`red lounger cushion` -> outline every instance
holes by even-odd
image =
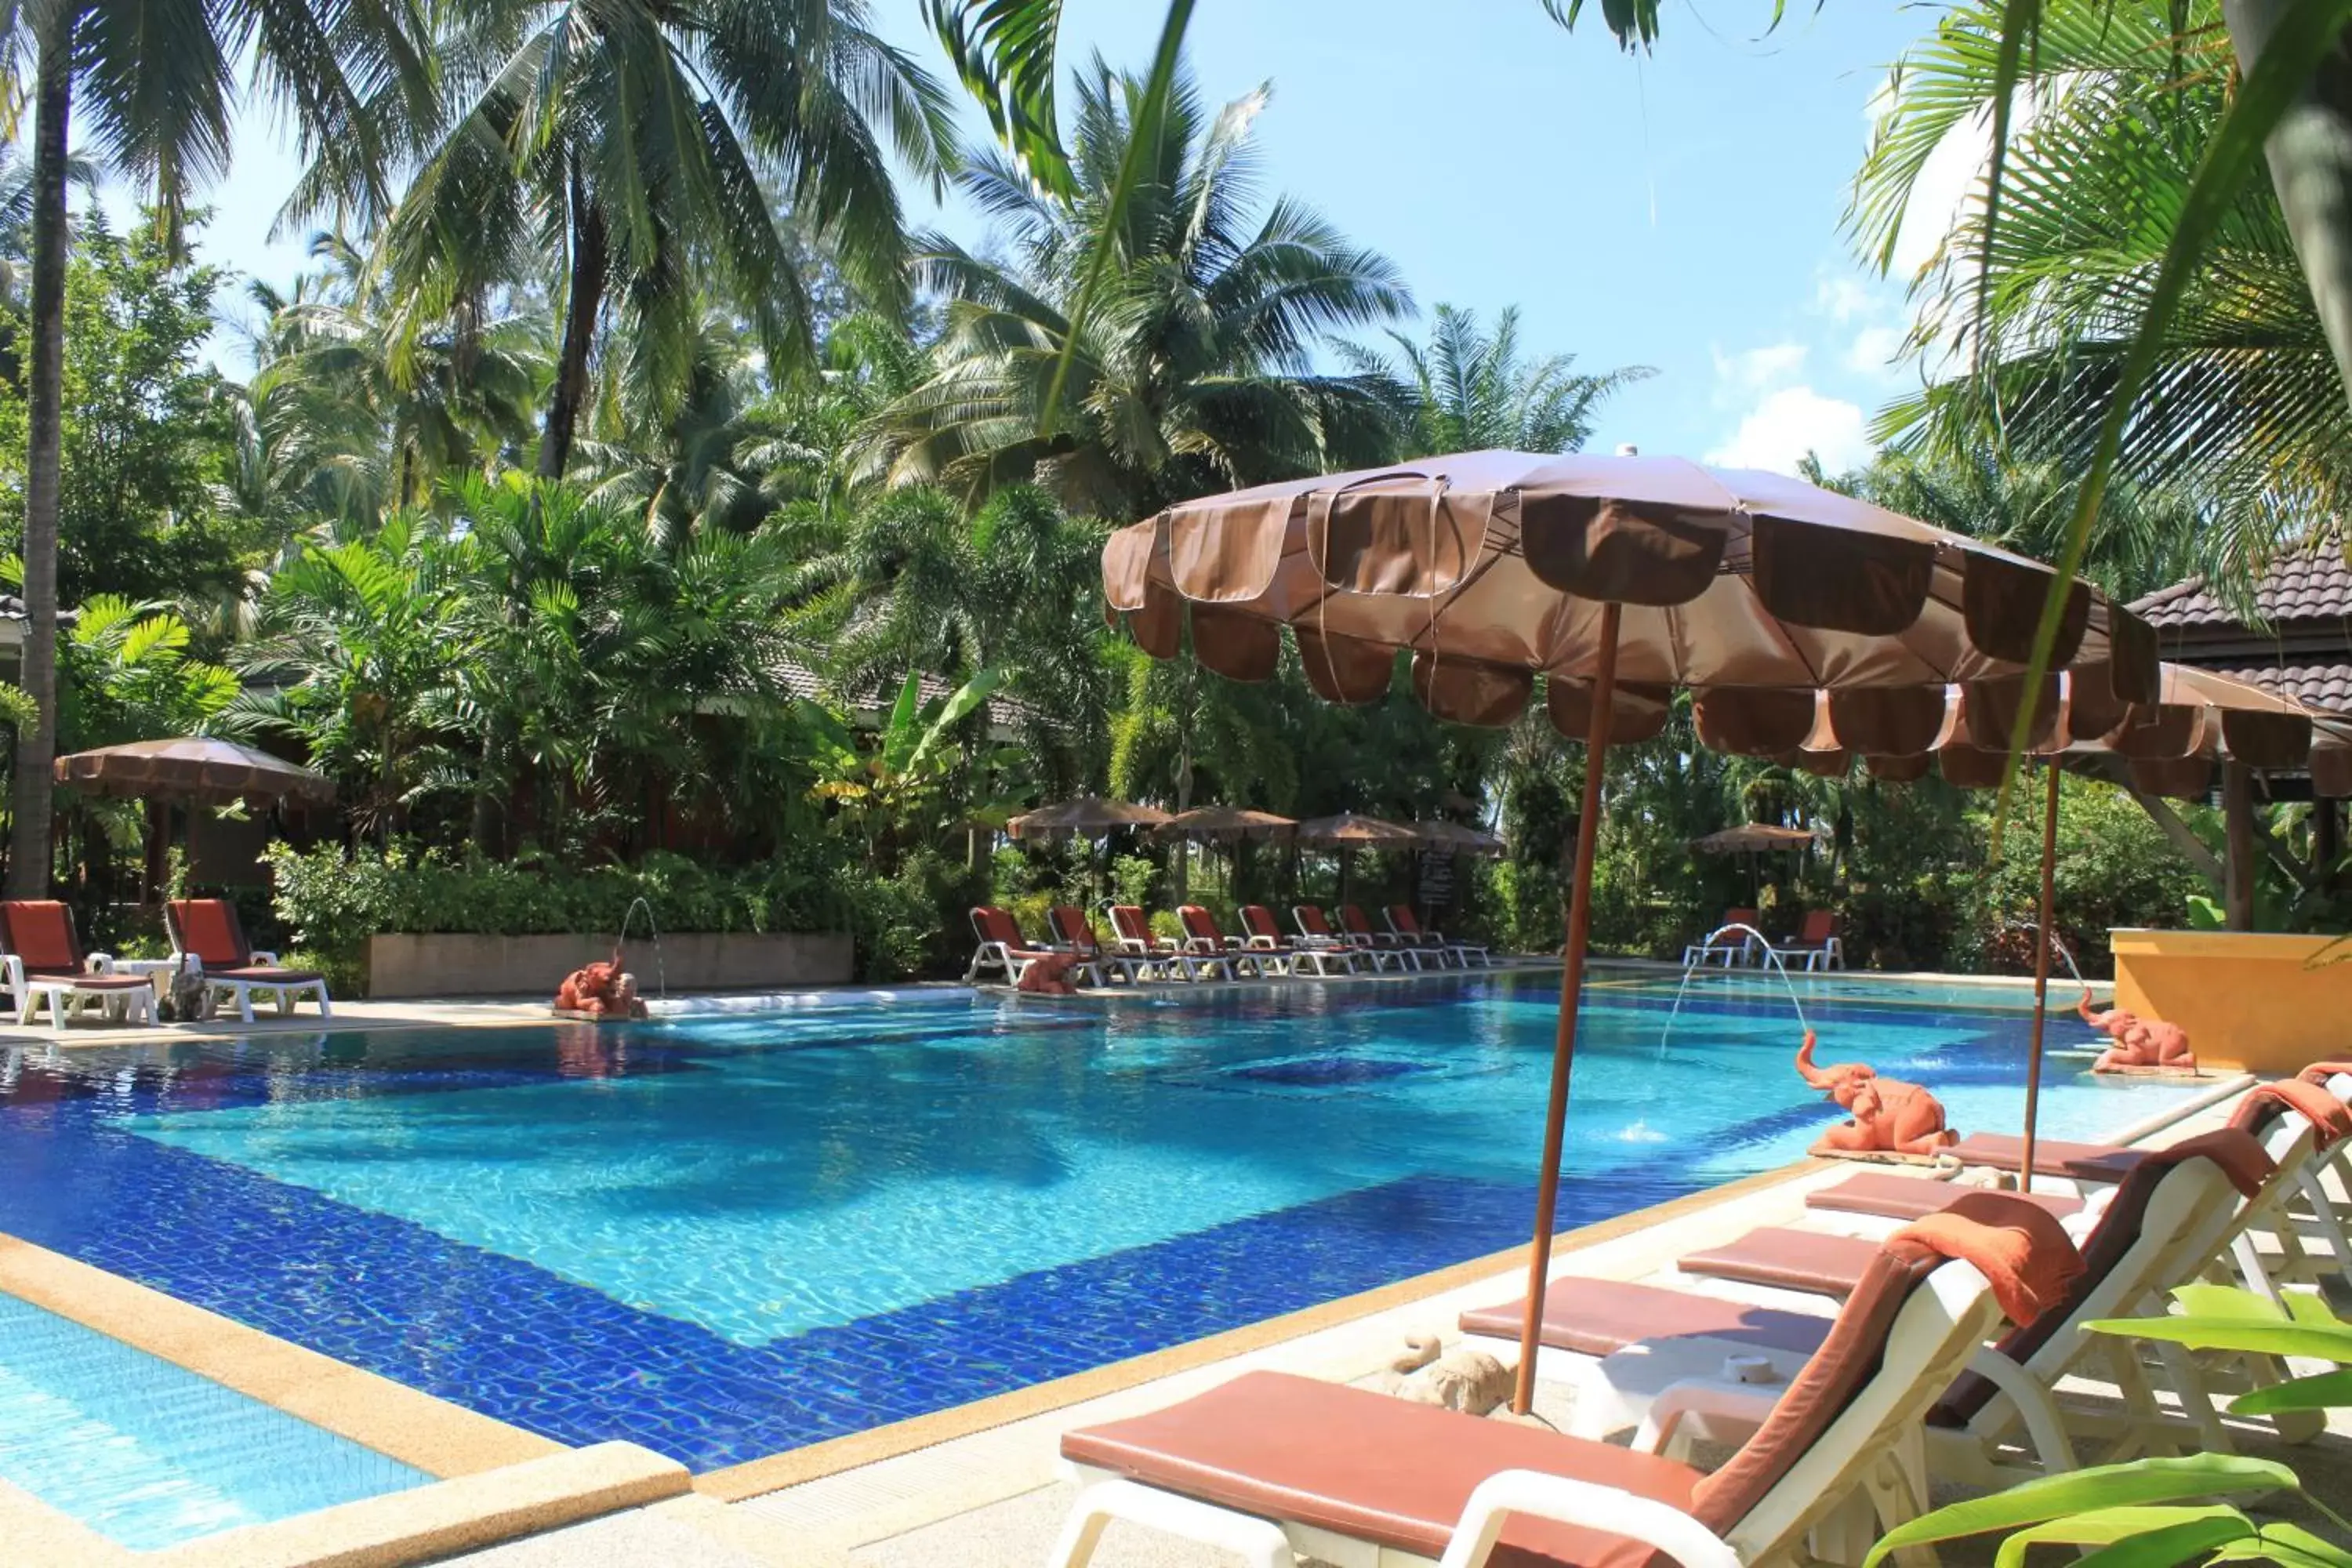
[[[1700,1472],[1685,1464],[1606,1445],[1279,1373],[1254,1372],[1170,1408],[1064,1435],[1061,1452],[1073,1461],[1258,1516],[1288,1520],[1436,1559],[1443,1554],[1473,1489],[1499,1470],[1519,1468],[1573,1477],[1690,1510]],[[1490,1562],[1496,1568],[1643,1568],[1654,1549],[1606,1531],[1517,1516],[1509,1520]]]
[[[29,980],[51,984],[65,984],[79,991],[113,993],[151,987],[152,983],[146,976],[79,973],[37,973],[28,975]]]
[[[83,972],[85,957],[74,934],[70,912],[60,900],[10,900],[0,904],[0,926],[5,926],[5,949],[21,959],[28,974],[46,977],[71,976]]]
[[[1807,1194],[1807,1207],[1818,1210],[1863,1214],[1907,1220],[1946,1211],[1963,1194],[1986,1190],[1953,1183],[1882,1173],[1864,1173]],[[2058,1194],[2009,1193],[2002,1195],[2022,1199],[2062,1219],[2081,1212],[2084,1200]]]
[[[207,966],[204,973],[206,980],[227,980],[259,985],[300,984],[318,982],[322,978],[319,973],[273,967],[247,965],[229,969],[215,970]]]
[[[1727,1279],[1808,1293],[1843,1298],[1851,1293],[1883,1248],[1879,1241],[1784,1227],[1762,1227],[1723,1246],[1685,1257],[1676,1266],[1685,1274]]]
[[[1540,1338],[1544,1346],[1600,1357],[1638,1342],[1677,1338],[1721,1339],[1806,1354],[1817,1350],[1829,1332],[1832,1320],[1640,1283],[1566,1277],[1553,1279],[1547,1290]],[[1521,1332],[1526,1306],[1523,1300],[1462,1313],[1459,1326],[1466,1333],[1517,1340]]]
[[[194,954],[207,972],[233,969],[248,965],[252,955],[232,906],[221,899],[173,900],[169,907],[186,951]]]

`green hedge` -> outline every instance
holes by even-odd
[[[954,869],[929,857],[914,857],[896,877],[884,878],[826,861],[773,860],[721,868],[673,854],[652,854],[634,865],[578,868],[525,856],[508,862],[464,859],[402,847],[353,853],[333,845],[303,851],[278,842],[266,854],[274,875],[273,909],[293,945],[334,968],[357,965],[370,935],[396,933],[602,934],[614,932],[635,899],[646,898],[658,931],[667,932],[778,932],[848,931],[856,941],[860,978],[876,982],[938,970],[950,957],[942,921],[964,893]]]

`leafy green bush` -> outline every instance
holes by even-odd
[[[2149,1458],[2041,1477],[1998,1493],[1949,1505],[1896,1527],[1874,1547],[1864,1568],[1874,1568],[1895,1551],[2008,1531],[1996,1560],[2003,1565],[2023,1562],[2027,1547],[2037,1544],[2098,1548],[2082,1561],[2150,1568],[2260,1561],[2306,1568],[2344,1568],[2352,1563],[2352,1523],[2303,1485],[2293,1468],[2272,1460],[2201,1453],[2180,1458]],[[2248,1290],[2196,1284],[2171,1292],[2182,1313],[2143,1320],[2108,1320],[2085,1325],[2091,1331],[2176,1343],[2188,1348],[2352,1363],[2352,1330],[2316,1294],[2290,1290],[2284,1308]],[[2236,1397],[2228,1408],[2237,1415],[2309,1414],[2352,1405],[2352,1370],[2291,1377]],[[2258,1499],[2273,1516],[2287,1498],[2300,1502],[2336,1539],[2291,1520],[2252,1517],[2235,1503]]]
[[[400,847],[351,854],[333,845],[303,851],[278,842],[266,854],[275,881],[272,926],[331,973],[355,975],[370,935],[393,933],[602,934],[615,931],[635,899],[646,900],[656,929],[665,932],[848,931],[856,941],[859,975],[870,981],[942,972],[960,960],[942,924],[948,909],[961,933],[969,876],[930,856],[913,856],[896,877],[877,876],[802,853],[725,869],[671,854],[652,854],[632,866],[571,867],[529,854],[500,863]]]

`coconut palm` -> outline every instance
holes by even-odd
[[[1989,229],[1981,192],[1963,207],[1916,285],[1926,310],[1917,345],[1932,354],[1958,352],[1942,379],[1886,410],[1878,433],[1913,450],[1968,463],[1989,437],[2015,458],[2085,474],[2158,279],[2177,214],[2228,109],[2230,57],[2215,0],[2187,6],[2053,0],[2028,69],[2032,111],[2008,142],[1999,220]],[[2238,192],[2158,345],[2152,371],[2133,397],[2116,460],[2116,479],[2142,487],[2188,487],[2207,500],[2206,566],[2258,560],[2277,547],[2282,531],[2339,510],[2352,495],[2352,416],[2274,193],[2257,180]],[[1953,136],[1976,135],[1997,87],[2001,6],[1986,0],[1954,16],[1900,63],[1886,111],[1856,183],[1852,221],[1858,240],[1881,261],[1891,257],[1907,204],[1931,153]],[[2103,529],[2134,509],[2119,499]],[[2053,554],[2065,540],[2062,531],[2042,536]]]
[[[323,266],[298,281],[290,296],[258,281],[249,290],[265,321],[253,343],[257,370],[240,395],[244,429],[238,478],[239,501],[257,515],[316,513],[371,521],[383,510],[425,505],[443,477],[474,471],[528,441],[548,363],[546,318],[530,310],[483,310],[468,300],[437,321],[408,321],[372,258],[338,232],[315,234],[310,252]]]
[[[1254,212],[1256,171],[1249,129],[1269,96],[1261,89],[1210,116],[1191,80],[1181,79],[1145,145],[1147,169],[1121,204],[1119,181],[1147,85],[1099,62],[1078,83],[1071,196],[1041,193],[1007,157],[980,154],[961,178],[969,199],[1001,222],[1012,261],[1000,266],[935,235],[919,260],[921,280],[947,297],[947,321],[931,376],[878,416],[874,461],[895,482],[941,482],[975,505],[1002,485],[1041,481],[1077,512],[1135,516],[1171,499],[1380,458],[1386,437],[1383,407],[1365,378],[1315,374],[1309,355],[1323,334],[1397,316],[1410,308],[1409,294],[1387,259],[1349,243],[1312,211],[1285,197]],[[1109,258],[1094,309],[1072,330],[1092,257],[1106,247]]]
[[[1517,307],[1500,311],[1490,332],[1482,331],[1475,312],[1439,304],[1425,345],[1392,330],[1388,335],[1398,350],[1393,357],[1358,345],[1344,345],[1343,356],[1358,373],[1372,379],[1394,411],[1405,456],[1501,448],[1535,452],[1567,452],[1580,448],[1592,435],[1593,416],[1601,404],[1624,386],[1656,374],[1650,366],[1630,366],[1597,374],[1576,373],[1573,354],[1555,354],[1529,362],[1521,353]]]
[[[249,68],[256,89],[285,110],[301,143],[352,190],[381,199],[387,131],[403,110],[422,110],[427,95],[422,10],[400,4],[323,6],[308,0],[37,0],[9,5],[0,24],[0,68],[20,89],[29,78],[33,123],[26,472],[23,558],[27,621],[21,675],[41,717],[18,741],[13,783],[9,889],[20,897],[45,894],[56,731],[57,540],[61,436],[64,292],[68,242],[68,122],[90,140],[104,164],[152,188],[153,203],[174,236],[190,190],[226,170],[237,70]]]
[[[740,312],[780,370],[814,358],[811,308],[796,262],[804,233],[825,244],[855,287],[885,309],[904,302],[906,245],[885,140],[916,177],[938,181],[953,161],[945,94],[908,57],[871,31],[862,0],[724,0],[693,10],[638,0],[496,8],[460,29],[448,46],[459,100],[444,133],[426,153],[385,236],[391,272],[418,318],[428,320],[511,279],[536,279],[557,258],[564,321],[537,465],[542,478],[562,475],[592,388],[591,353],[607,314],[621,321],[633,377],[676,397],[691,381],[696,332],[709,296]],[[785,233],[769,191],[790,202],[798,230]]]

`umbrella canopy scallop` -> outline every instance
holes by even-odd
[[[1327,700],[1367,703],[1387,693],[1397,649],[1412,651],[1415,692],[1439,718],[1486,726],[1510,723],[1532,699],[1534,675],[1546,675],[1553,721],[1570,735],[1585,734],[1584,689],[1600,667],[1606,606],[1616,605],[1613,742],[1656,732],[1671,686],[1739,693],[1789,689],[1925,688],[2020,673],[2027,665],[2055,573],[2023,557],[1779,475],[1704,467],[1677,458],[1486,451],[1255,488],[1181,505],[1114,533],[1103,554],[1108,606],[1155,658],[1173,658],[1189,632],[1199,662],[1234,679],[1266,679],[1278,666],[1281,625],[1293,628],[1309,682]],[[2130,612],[2079,581],[2064,595],[2051,667],[2095,668],[2117,703],[2158,701],[2154,634]]]
[[[56,781],[100,795],[216,805],[239,801],[269,804],[289,800],[330,801],[335,791],[328,776],[254,748],[218,739],[189,737],[132,742],[67,754],[54,761]]]

